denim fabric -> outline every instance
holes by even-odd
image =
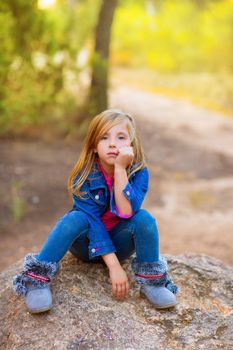
[[[88,177],[80,189],[83,194],[84,192],[83,199],[73,194],[74,203],[72,211],[80,211],[85,214],[88,222],[89,254],[90,259],[112,252],[116,252],[116,248],[101,219],[101,217],[108,207],[110,202],[110,211],[120,217],[122,216],[118,212],[116,206],[114,194],[114,189],[111,195],[110,194],[106,181],[98,163],[99,162],[95,162],[91,171]],[[126,198],[130,201],[134,215],[138,212],[145,197],[148,187],[148,179],[149,177],[147,168],[138,171],[131,176],[123,191]],[[75,180],[77,182],[78,175]]]
[[[121,219],[121,222],[111,230],[108,234],[115,247],[117,256],[120,261],[124,260],[130,256],[136,251],[136,255],[139,262],[154,262],[159,260],[159,237],[156,222],[152,215],[143,209],[140,209],[134,216],[129,219]],[[96,262],[103,261],[101,257],[90,258],[89,253],[89,248],[90,230],[88,216],[84,213],[80,211],[71,211],[62,217],[58,222],[50,234],[37,258],[40,261],[59,262],[69,249],[75,256],[84,261]]]

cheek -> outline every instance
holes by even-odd
[[[106,148],[104,143],[102,142],[98,144],[97,148],[97,152],[99,153],[103,152],[105,148]]]
[[[130,145],[130,140],[122,140],[124,141],[120,144],[123,146],[125,146],[129,147]]]

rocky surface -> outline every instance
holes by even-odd
[[[142,299],[139,294],[139,287],[133,280],[129,259],[122,265],[126,270],[131,282],[131,288],[128,298],[123,301],[118,301],[112,297],[107,268],[101,264],[88,264],[77,260],[69,254],[63,259],[61,271],[53,283],[54,301],[54,307],[50,312],[38,315],[32,315],[26,311],[22,298],[15,295],[11,288],[11,276],[21,270],[22,260],[4,271],[0,276],[0,349],[8,350],[53,349],[60,350],[97,349],[101,350],[108,349],[160,349],[173,350],[224,349],[229,350],[233,348],[233,269],[225,265],[219,260],[205,255],[189,254],[178,256],[166,255],[173,280],[181,286],[181,292],[178,296],[178,304],[175,308],[159,311],[153,308],[146,299]]]

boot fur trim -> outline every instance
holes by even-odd
[[[164,257],[160,257],[160,260],[156,262],[139,262],[137,258],[133,258],[131,265],[133,270],[135,274],[134,278],[139,284],[144,285],[154,285],[159,286],[163,285],[172,292],[172,293],[177,294],[179,290],[178,286],[174,284],[167,271],[168,271],[167,262]]]
[[[45,282],[46,278],[50,280],[55,276],[59,268],[59,264],[55,262],[38,261],[36,258],[37,254],[30,253],[25,256],[23,269],[22,273],[19,274],[13,277],[13,287],[16,293],[20,295],[26,295],[28,289],[28,285],[34,286],[39,288],[49,284],[49,282]],[[39,275],[43,278],[40,280],[33,278],[33,274]],[[28,271],[31,273],[27,276]]]

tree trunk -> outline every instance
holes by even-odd
[[[108,77],[109,55],[109,51],[111,31],[111,27],[114,15],[114,13],[118,3],[118,0],[103,0],[102,3],[95,32],[95,48],[94,53],[92,59],[92,74],[90,91],[88,101],[88,114],[92,116],[92,117],[104,110],[108,107],[108,99],[107,95],[108,89]]]

